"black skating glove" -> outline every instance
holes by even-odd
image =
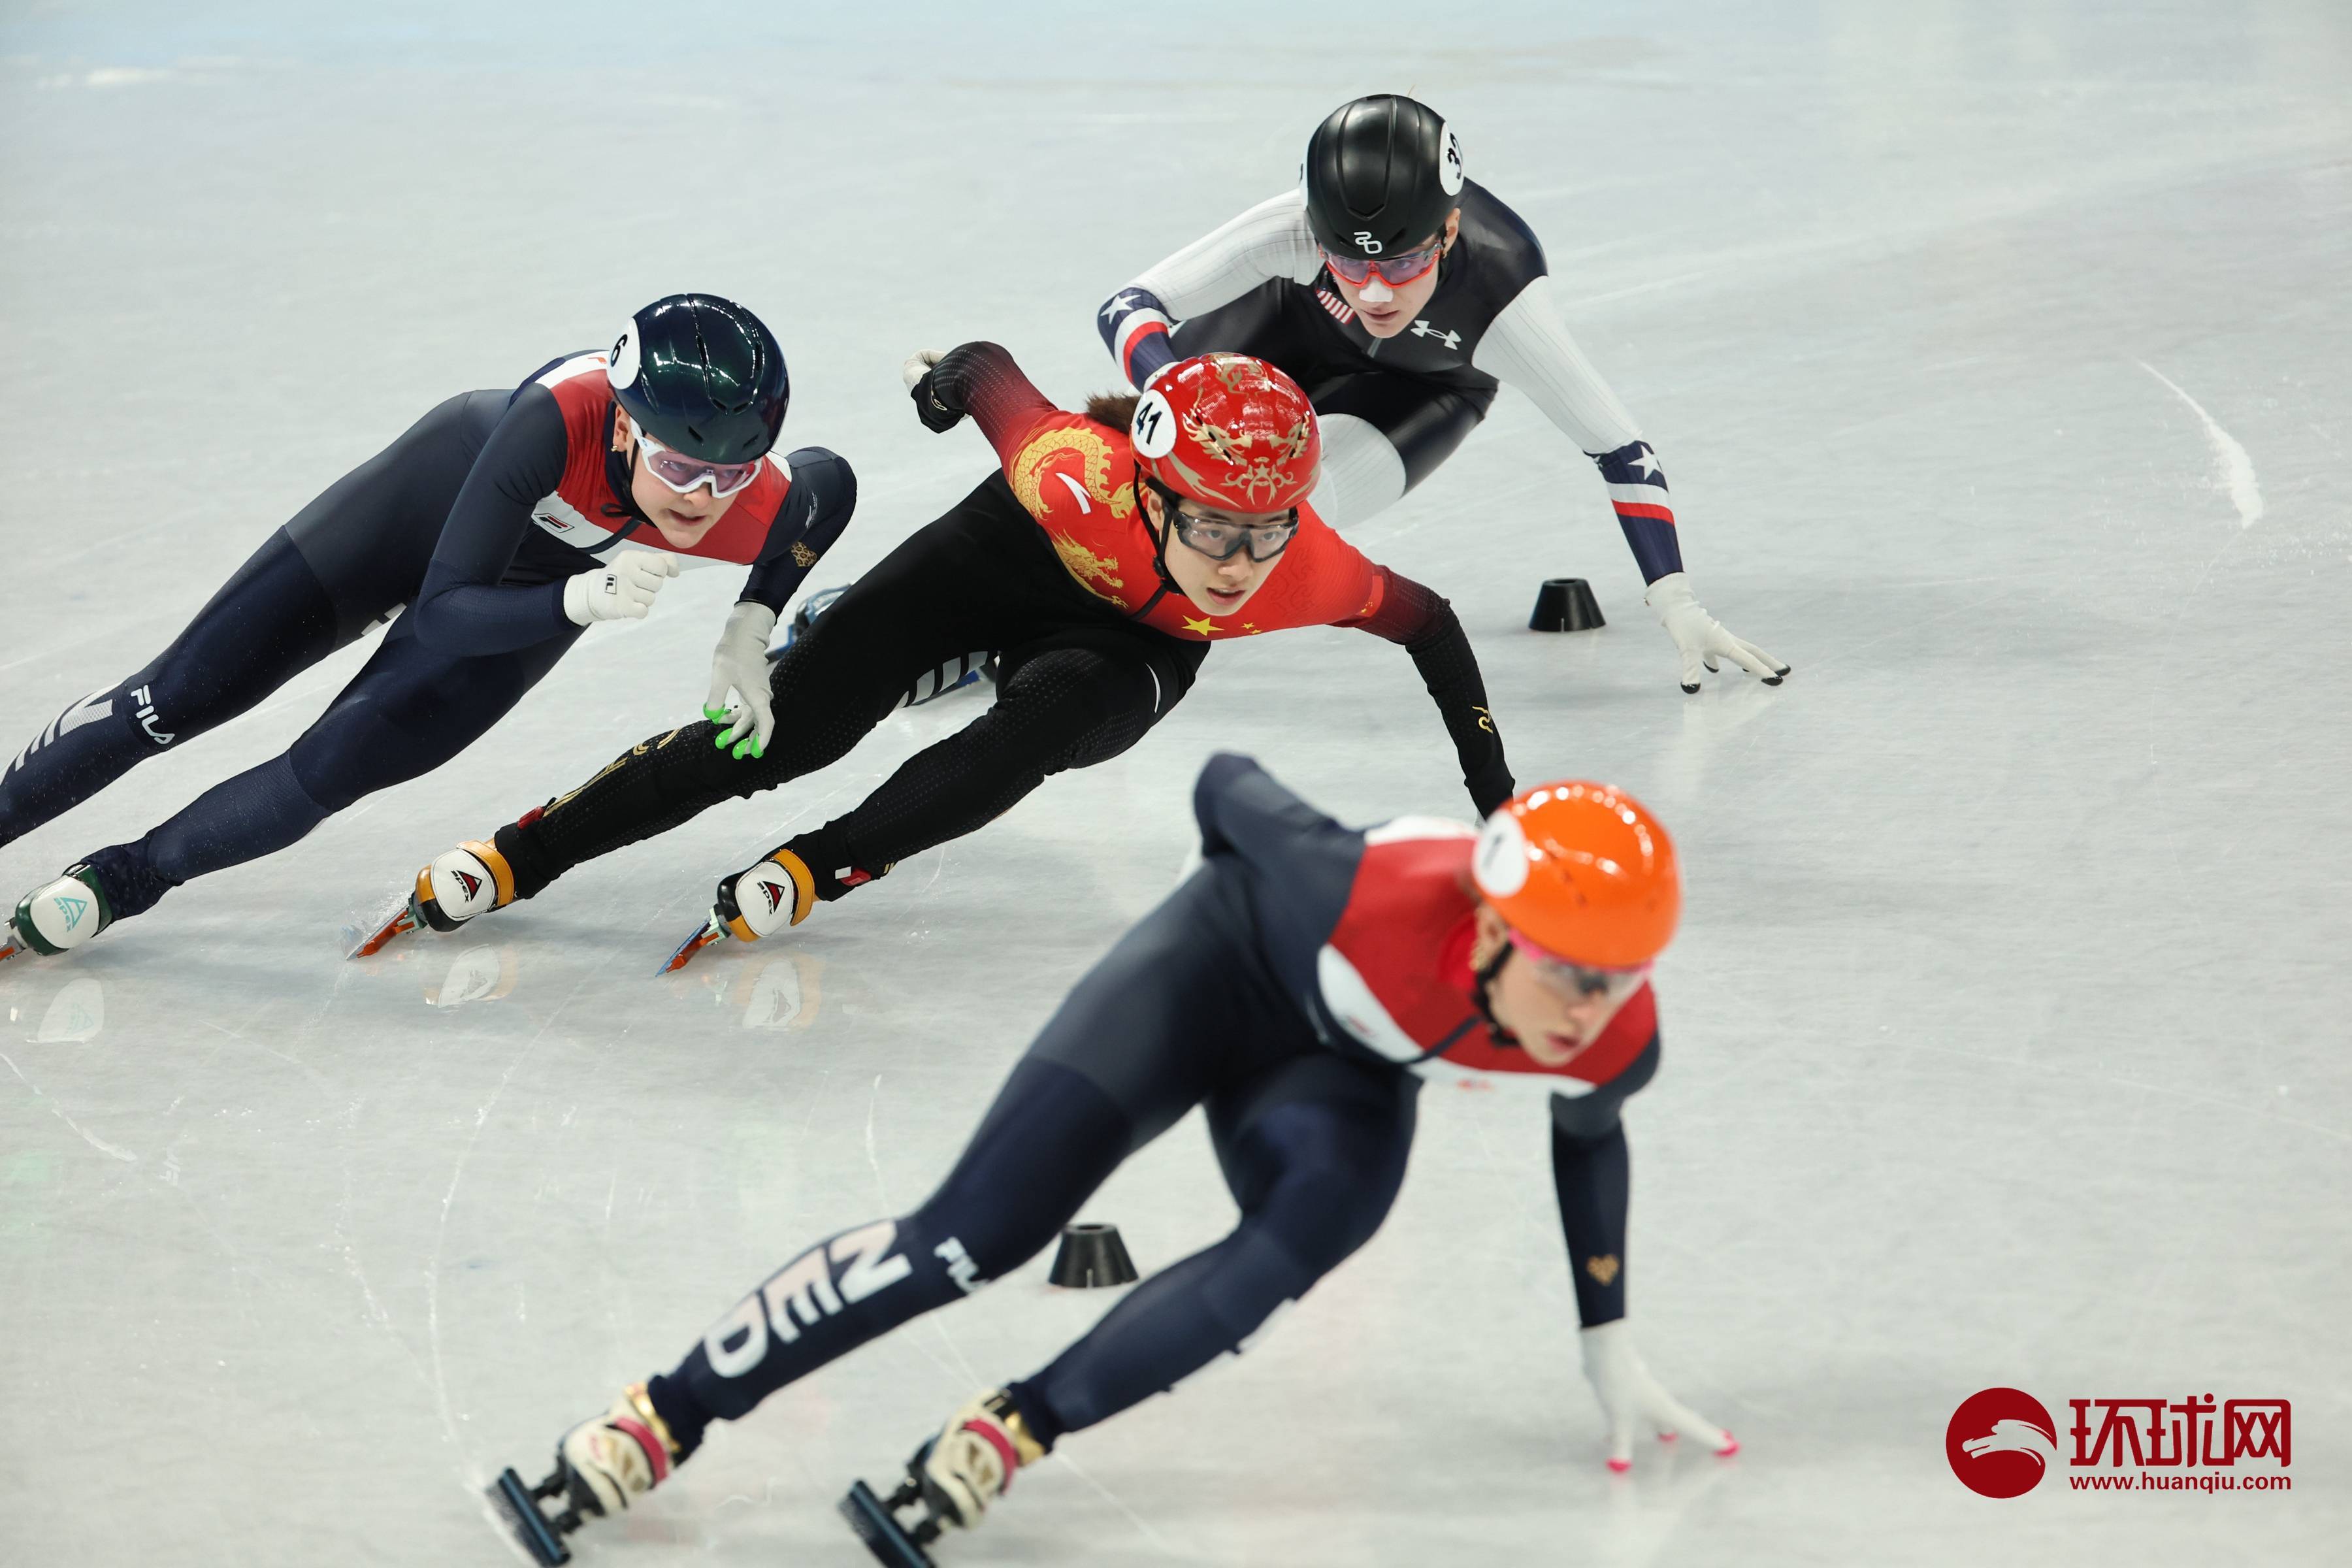
[[[902,380],[908,388],[921,424],[933,433],[945,433],[963,419],[966,410],[941,397],[935,369],[943,356],[939,351],[921,350],[909,356],[902,364]]]

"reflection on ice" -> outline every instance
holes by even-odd
[[[78,976],[62,985],[44,1014],[37,1037],[39,1043],[73,1043],[92,1040],[103,1030],[105,1022],[105,990],[101,982],[93,976]]]
[[[438,983],[426,984],[424,996],[429,1005],[445,1009],[503,998],[514,991],[520,960],[513,944],[480,944],[463,950],[452,962]]]
[[[728,1004],[740,1008],[740,1026],[747,1030],[807,1030],[817,1022],[821,1000],[820,978],[824,969],[824,961],[805,954],[793,953],[760,963],[730,981],[725,990]]]
[[[862,502],[827,570],[863,571],[982,478],[980,438],[917,429],[896,370],[908,348],[995,337],[1066,402],[1112,381],[1089,315],[1118,279],[1293,179],[1304,131],[1343,97],[1407,86],[1461,122],[1480,174],[1542,233],[1569,324],[1671,468],[1685,558],[1708,607],[1798,668],[1777,690],[1734,679],[1686,700],[1591,467],[1514,394],[1438,472],[1349,540],[1449,597],[1476,646],[1517,773],[1611,778],[1659,809],[1685,860],[1685,928],[1660,967],[1664,1063],[1633,1109],[1633,1312],[1660,1379],[1739,1432],[1738,1463],[1646,1447],[1619,1482],[1578,1363],[1542,1129],[1495,1095],[1432,1098],[1402,1200],[1381,1234],[1246,1358],[1071,1441],[954,1551],[955,1564],[1988,1563],[2334,1562],[2352,1531],[2352,1349],[2343,1193],[2352,1189],[2348,731],[2327,679],[2352,582],[2345,256],[2352,253],[2352,42],[2340,4],[1735,6],[1717,0],[1453,8],[1368,0],[1345,13],[1096,7],[1082,28],[1021,3],[810,30],[785,7],[733,16],[725,72],[689,32],[629,29],[612,5],[397,7],[407,22],[251,0],[234,42],[207,7],[0,8],[1,493],[16,498],[0,582],[0,743],[9,755],[95,683],[150,657],[289,511],[452,390],[511,383],[660,292],[710,286],[780,322],[798,391],[786,436],[851,458]],[[986,688],[897,713],[839,765],[595,861],[484,925],[339,962],[338,920],[697,710],[735,584],[701,573],[581,647],[490,736],[445,770],[363,801],[280,856],[190,886],[72,958],[0,964],[0,1365],[36,1433],[0,1471],[0,1558],[40,1564],[497,1561],[478,1485],[673,1356],[794,1244],[920,1201],[1069,985],[1185,863],[1192,773],[1210,749],[1243,749],[1349,820],[1466,808],[1408,659],[1344,629],[1217,647],[1195,688],[1143,742],[763,943],[648,977],[729,870],[855,804],[912,752],[983,710]],[[616,1566],[862,1563],[832,1505],[975,1389],[1035,1370],[1103,1309],[1045,1288],[1045,1259],[727,1426],[599,1555]],[[1959,1399],[1994,1384],[2063,1395],[2243,1387],[2302,1404],[2292,1493],[2223,1499],[1975,1498],[1952,1477],[1941,1435]],[[166,754],[0,856],[8,897],[284,748],[376,646],[363,640],[223,731]],[[1196,1119],[1145,1151],[1087,1204],[1151,1271],[1224,1236],[1234,1213]],[[1524,630],[1538,580],[1588,575],[1611,624],[1570,637]],[[1105,163],[1142,159],[1149,201],[1104,198]],[[188,1463],[194,1416],[222,1463]]]
[[[35,1044],[70,1044],[93,1040],[103,1031],[106,1022],[106,993],[103,982],[94,975],[73,974],[61,964],[40,968],[26,961],[9,975],[10,984],[0,989],[0,1001],[13,1037]]]

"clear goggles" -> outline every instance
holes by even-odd
[[[719,464],[688,456],[661,444],[632,423],[646,468],[670,489],[683,497],[708,482],[715,499],[723,499],[742,491],[757,477],[761,460],[738,464]]]
[[[1292,542],[1299,523],[1295,510],[1283,521],[1269,523],[1246,523],[1198,517],[1178,505],[1172,510],[1177,534],[1187,546],[1213,560],[1223,563],[1246,548],[1252,562],[1265,563],[1281,554]]]
[[[1444,256],[1446,243],[1442,237],[1423,247],[1384,259],[1339,256],[1322,249],[1322,259],[1330,271],[1351,285],[1361,286],[1376,274],[1391,288],[1402,286],[1426,274]]]
[[[1598,997],[1614,1004],[1622,1002],[1650,978],[1653,965],[1647,963],[1628,968],[1609,968],[1580,964],[1552,954],[1515,931],[1509,940],[1518,957],[1527,963],[1547,986],[1571,1001]]]

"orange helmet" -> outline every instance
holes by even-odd
[[[1139,470],[1162,489],[1202,504],[1242,513],[1277,513],[1297,509],[1315,489],[1321,454],[1318,417],[1306,395],[1287,374],[1264,361],[1237,353],[1212,353],[1179,361],[1153,378],[1139,399],[1129,434]]]
[[[1650,963],[1666,946],[1679,922],[1680,889],[1676,856],[1666,831],[1639,801],[1606,784],[1570,780],[1525,791],[1496,810],[1486,821],[1476,846],[1473,868],[1477,888],[1517,935],[1562,961],[1594,968],[1630,969]]]

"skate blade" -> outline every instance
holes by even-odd
[[[538,1563],[551,1568],[570,1562],[572,1553],[538,1508],[532,1492],[510,1467],[503,1471],[495,1485],[488,1489],[488,1496],[501,1509],[520,1541]]]
[[[4,962],[7,959],[28,951],[26,947],[5,939],[0,939],[0,962]]]
[[[416,928],[418,923],[410,895],[403,893],[397,905],[383,907],[368,924],[343,926],[341,935],[346,960],[373,956],[396,937]]]
[[[837,1507],[873,1556],[891,1568],[937,1568],[933,1559],[901,1526],[893,1513],[862,1479],[855,1483]]]
[[[657,975],[671,973],[682,969],[700,949],[727,935],[723,927],[714,916],[707,917],[703,924],[672,953],[656,973]]]

